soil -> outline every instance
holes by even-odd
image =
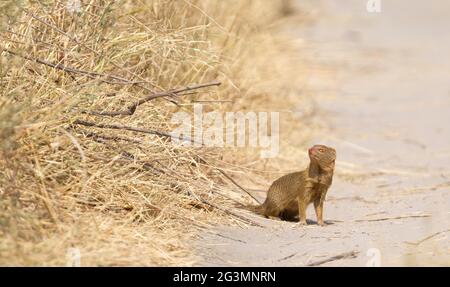
[[[426,1],[416,0],[382,1],[380,13],[368,13],[365,0],[304,0],[297,6],[317,13],[317,20],[310,25],[291,28],[293,36],[303,40],[305,53],[316,63],[310,70],[307,89],[315,95],[314,99],[319,109],[314,117],[327,125],[315,132],[309,144],[327,144],[337,149],[336,175],[324,206],[324,215],[327,225],[323,227],[317,226],[312,205],[308,209],[309,226],[301,227],[292,222],[269,219],[242,212],[248,217],[261,223],[263,227],[232,227],[219,225],[202,233],[194,244],[202,266],[432,266],[439,265],[450,266],[450,169],[450,38],[447,31],[450,26],[450,2],[443,0]],[[324,67],[333,72],[324,72]]]

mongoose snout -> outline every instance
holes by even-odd
[[[314,203],[318,224],[323,226],[323,207],[327,191],[331,185],[335,165],[336,153],[336,149],[323,145],[315,145],[308,150],[310,161],[309,165],[305,170],[288,174],[274,181],[268,190],[266,200],[262,205],[255,207],[256,211],[267,217],[279,217],[283,219],[291,219],[298,215],[300,224],[306,224],[306,208],[310,203]]]

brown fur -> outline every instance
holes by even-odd
[[[316,145],[309,149],[310,162],[309,166],[305,170],[288,174],[274,181],[268,190],[266,200],[262,205],[253,207],[253,211],[268,217],[272,216],[284,219],[292,219],[298,214],[300,224],[306,224],[306,208],[310,203],[314,203],[318,224],[323,226],[323,206],[326,194],[332,183],[332,179],[335,165],[336,152],[333,148],[321,145]]]

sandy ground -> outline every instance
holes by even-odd
[[[334,146],[338,153],[336,174],[325,205],[326,227],[316,226],[312,205],[308,210],[309,226],[296,228],[295,223],[270,220],[247,214],[265,226],[244,228],[219,226],[200,235],[195,247],[202,260],[198,265],[215,266],[303,266],[308,265],[333,266],[409,266],[450,265],[450,80],[450,38],[447,31],[450,26],[450,2],[443,0],[424,1],[418,0],[383,0],[381,13],[369,13],[366,9],[366,0],[307,0],[298,4],[318,12],[318,21],[307,27],[295,27],[295,36],[304,39],[307,44],[306,50],[317,64],[317,70],[311,69],[308,88],[315,93],[319,110],[315,117],[327,125],[311,138],[311,143],[322,143]],[[323,73],[324,66],[333,69],[334,73]]]

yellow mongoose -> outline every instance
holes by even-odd
[[[306,208],[313,201],[317,217],[317,223],[324,226],[323,219],[323,206],[326,194],[328,189],[331,185],[335,165],[336,153],[335,149],[322,145],[313,145],[309,150],[310,165],[305,170],[288,174],[274,181],[268,190],[266,200],[262,205],[254,207],[255,211],[267,217],[272,216],[284,219],[291,219],[298,215],[300,224],[306,225]]]

